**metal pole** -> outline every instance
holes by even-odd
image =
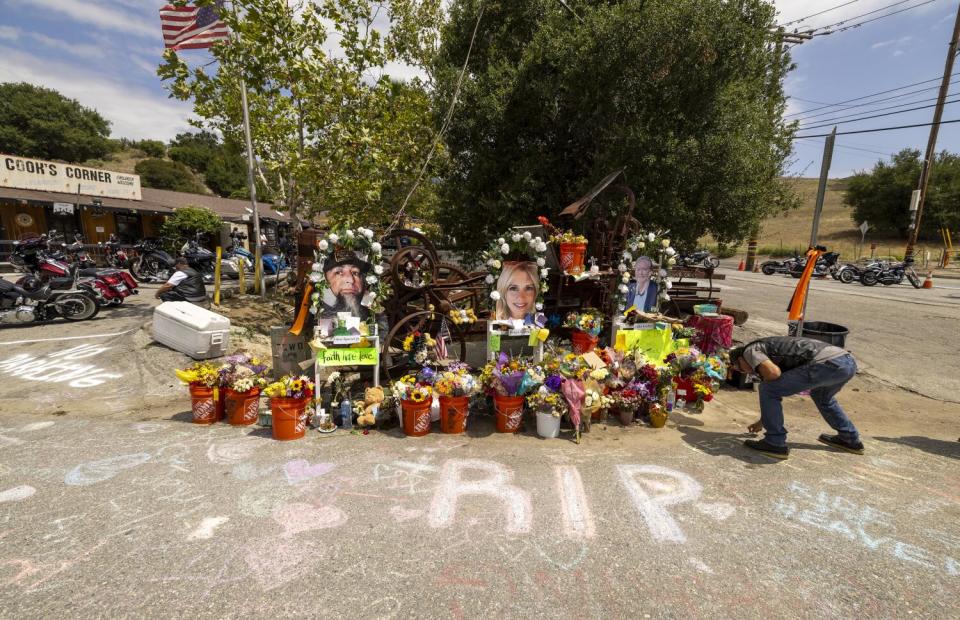
[[[810,249],[817,247],[818,237],[818,229],[826,193],[829,171],[831,166],[837,130],[835,126],[830,135],[826,137],[816,203],[811,232]],[[803,308],[797,325],[796,336],[802,336],[807,301],[809,292],[810,280],[808,280],[804,291]]]
[[[930,131],[925,157],[922,166],[918,188],[920,192],[916,214],[905,251],[905,257],[912,257],[919,233],[927,189],[934,161],[939,129],[946,97],[950,87],[950,80],[958,47],[958,39],[960,39],[960,6],[958,6],[956,20],[945,63],[945,67],[933,120]]]
[[[253,212],[254,224],[254,248],[255,272],[257,279],[256,283],[261,297],[265,297],[265,288],[261,280],[263,272],[260,268],[262,259],[260,237],[260,223],[254,175],[255,166],[249,118],[249,114],[245,81],[241,79],[241,95],[244,131],[247,155],[248,181],[249,190]]]

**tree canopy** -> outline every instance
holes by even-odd
[[[114,150],[114,144],[110,140],[110,123],[94,110],[81,105],[75,100],[67,98],[54,90],[26,83],[2,83],[0,87],[0,152],[21,156],[80,163],[90,159],[101,158]]]
[[[136,164],[135,171],[141,178],[141,183],[143,187],[201,194],[205,192],[194,177],[189,168],[178,162],[159,159],[144,159]]]
[[[170,142],[169,154],[170,158],[187,166],[195,172],[203,175],[205,183],[214,193],[222,197],[248,198],[246,163],[241,149],[235,144],[222,142],[216,134],[206,131],[180,133]]]
[[[221,217],[212,211],[201,207],[184,207],[176,210],[172,216],[167,217],[162,226],[160,232],[165,246],[174,253],[179,254],[181,247],[188,241],[195,238],[196,233],[203,233],[212,239],[218,239],[223,223]]]
[[[904,238],[908,237],[911,218],[909,207],[912,193],[917,187],[921,171],[921,154],[919,150],[906,148],[891,157],[890,162],[878,161],[870,172],[860,172],[848,179],[848,186],[844,198],[844,204],[853,208],[852,217],[856,223],[868,221],[873,229],[879,232],[895,233]],[[930,178],[920,230],[920,236],[935,237],[938,228],[944,226],[955,230],[960,224],[960,156],[943,151],[936,156]]]
[[[441,196],[450,207],[439,211],[440,223],[463,247],[476,248],[509,225],[534,222],[537,214],[555,214],[613,170],[626,167],[626,180],[638,197],[635,216],[646,226],[672,229],[671,236],[688,243],[708,232],[720,241],[741,240],[761,217],[796,201],[780,180],[789,151],[790,126],[783,121],[784,101],[781,78],[790,68],[788,55],[777,56],[773,40],[774,8],[764,0],[579,1],[517,0],[507,3],[454,0],[442,30],[440,50],[430,70],[436,85],[436,115],[444,114],[452,98],[481,5],[486,4],[457,106],[446,139],[449,161]]]

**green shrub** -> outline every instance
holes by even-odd
[[[141,183],[143,187],[170,190],[191,193],[204,193],[203,189],[195,179],[190,169],[181,163],[152,158],[139,161],[135,167],[135,172],[141,176]]]
[[[188,240],[193,239],[198,232],[206,233],[211,239],[216,239],[221,231],[223,222],[219,215],[208,209],[196,207],[184,207],[176,210],[172,216],[167,217],[160,230],[166,249],[175,255],[179,253],[181,248]]]
[[[144,152],[148,157],[155,158],[163,158],[166,153],[166,145],[162,142],[158,140],[152,140],[146,139],[135,143],[134,146]]]

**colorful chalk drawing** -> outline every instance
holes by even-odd
[[[561,499],[563,522],[566,535],[571,538],[593,538],[596,533],[595,523],[588,504],[582,480],[578,469],[574,465],[554,466],[557,481],[558,493]]]
[[[0,503],[9,502],[20,501],[29,497],[35,494],[36,490],[34,487],[27,485],[22,485],[17,487],[11,488],[4,491],[0,492]]]
[[[292,485],[300,483],[325,474],[333,470],[336,466],[331,463],[317,463],[312,465],[307,461],[303,459],[297,459],[286,463],[283,468],[284,473],[288,483]]]
[[[78,361],[107,352],[111,347],[88,345],[80,345],[66,350],[39,357],[27,354],[22,354],[0,361],[0,372],[25,380],[52,383],[67,383],[68,387],[79,388],[96,387],[110,380],[121,378],[121,374],[111,373],[94,365],[76,363]]]
[[[942,548],[935,553],[921,547],[894,538],[897,534],[892,515],[875,509],[870,506],[857,504],[845,498],[823,490],[818,491],[798,482],[792,482],[787,486],[790,497],[778,499],[774,505],[775,511],[781,516],[802,526],[826,531],[863,546],[870,551],[889,554],[900,560],[954,576],[960,575],[960,565],[955,558],[945,555]]]
[[[475,459],[452,459],[445,462],[440,474],[441,479],[430,508],[429,521],[431,527],[442,528],[451,526],[455,521],[458,504],[462,497],[475,496],[483,496],[498,500],[503,504],[506,523],[506,532],[511,533],[521,533],[530,531],[532,520],[532,509],[529,494],[524,490],[511,484],[514,475],[512,471],[497,462]],[[487,473],[487,477],[476,479],[476,472]],[[467,472],[473,473],[474,477],[470,479],[463,475]]]
[[[65,475],[65,484],[73,486],[85,486],[95,484],[112,478],[124,470],[136,467],[150,460],[152,456],[148,453],[133,454],[118,456],[78,465]]]

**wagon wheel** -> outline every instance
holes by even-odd
[[[391,250],[398,252],[406,247],[414,247],[418,245],[431,255],[435,262],[439,262],[437,250],[431,241],[423,234],[413,230],[407,229],[397,229],[386,234],[381,238],[380,242],[384,250]],[[408,242],[405,246],[402,242],[404,237]]]
[[[397,291],[419,291],[427,288],[433,283],[437,281],[437,257],[421,246],[408,246],[398,251],[390,260],[390,271]]]
[[[424,311],[408,315],[395,324],[390,330],[384,342],[381,353],[383,369],[389,382],[396,380],[411,370],[414,366],[409,360],[407,354],[403,350],[403,341],[411,333],[417,331],[430,334],[434,339],[438,339],[440,329],[445,317],[450,332],[451,342],[447,349],[451,360],[464,361],[466,356],[466,343],[463,333],[460,328],[441,313],[432,311]]]
[[[436,286],[428,290],[431,300],[441,312],[448,313],[455,308],[460,309],[472,308],[477,313],[480,309],[480,294],[485,288],[477,278],[457,266],[447,263],[438,263],[436,271],[437,275]],[[462,283],[462,288],[456,286]]]

